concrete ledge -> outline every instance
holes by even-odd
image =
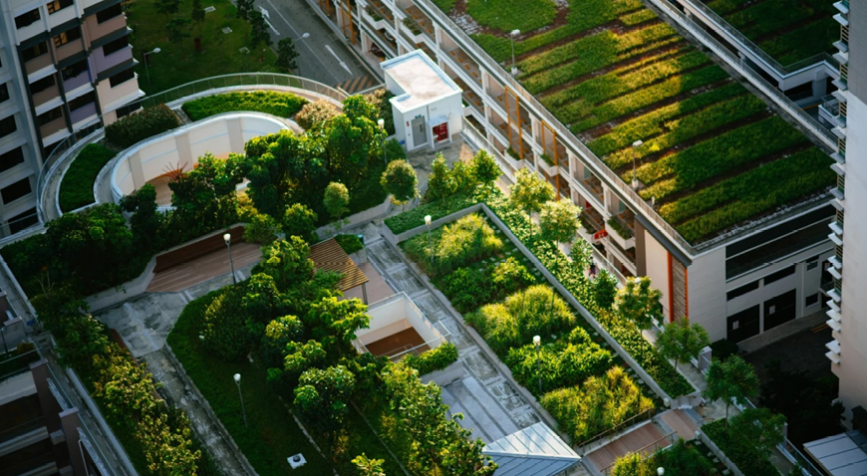
[[[736,476],[744,476],[743,472],[738,468],[736,464],[729,459],[724,452],[722,452],[716,444],[701,430],[699,438],[714,454],[730,471]]]
[[[90,312],[95,312],[121,303],[145,292],[155,274],[154,269],[156,265],[156,255],[149,261],[143,273],[137,277],[120,285],[115,288],[111,288],[86,297],[85,300],[88,303]]]

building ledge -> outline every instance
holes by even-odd
[[[836,303],[840,303],[842,299],[842,298],[837,292],[835,289],[831,289],[833,290],[828,291],[828,296],[832,298],[832,300],[836,302]]]
[[[832,267],[831,267],[829,268],[828,269],[828,273],[836,279],[840,280],[841,278],[842,280],[842,276],[840,273],[836,268]]]
[[[842,240],[838,237],[836,233],[829,234],[829,238],[835,245],[842,246],[843,244]]]
[[[62,128],[56,132],[42,139],[43,147],[47,147],[58,142],[72,134],[70,132],[67,128]]]
[[[839,332],[839,324],[841,321],[841,316],[839,312],[833,309],[829,309],[826,313],[826,315],[830,318],[828,322],[830,323],[832,321],[837,324],[838,324],[837,328],[835,330]]]
[[[840,357],[832,352],[828,352],[824,355],[833,363],[838,365],[842,362],[841,361]]]
[[[832,17],[839,23],[844,26],[849,26],[849,22],[847,16],[842,13],[837,14]]]
[[[833,256],[828,259],[828,262],[832,264],[834,268],[838,269],[836,270],[841,270],[843,265],[841,261],[839,260],[837,256]]]
[[[841,330],[841,326],[839,322],[833,319],[827,319],[826,324],[835,332],[840,332]]]
[[[840,224],[836,221],[829,223],[829,228],[837,235],[842,236],[843,234],[843,228],[838,225]]]

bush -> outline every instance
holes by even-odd
[[[510,294],[533,284],[537,281],[524,265],[512,256],[504,261],[495,265],[482,268],[466,267],[460,268],[438,280],[436,284],[449,299],[454,308],[462,313],[474,311],[482,304],[500,301]]]
[[[745,440],[730,432],[725,419],[721,419],[702,426],[702,430],[737,467],[746,476],[759,476],[780,475],[771,462],[761,454],[758,449]]]
[[[598,377],[594,376],[587,379],[582,385],[553,391],[542,396],[541,404],[560,424],[562,429],[572,438],[573,443],[578,444],[607,430],[612,429],[631,418],[654,408],[653,402],[642,394],[639,388],[620,366],[614,366],[605,375]]]
[[[501,252],[503,248],[503,242],[496,236],[494,231],[487,223],[486,219],[477,214],[471,214],[461,218],[450,225],[446,225],[432,233],[430,239],[425,232],[401,244],[409,257],[432,276],[439,276],[471,263],[490,257]],[[434,261],[431,265],[431,243],[433,247]]]
[[[234,92],[204,97],[186,102],[182,106],[183,111],[194,121],[198,121],[207,117],[222,113],[236,111],[251,111],[265,113],[280,117],[288,118],[293,116],[300,111],[307,101],[297,95],[272,91],[257,91],[253,92]]]
[[[335,239],[344,251],[348,254],[352,254],[363,249],[364,246],[361,240],[357,235],[353,234],[341,234],[336,236],[335,235]]]
[[[460,193],[452,196],[443,203],[440,201],[435,201],[419,206],[400,214],[387,218],[384,222],[387,227],[395,234],[399,234],[418,227],[424,226],[424,216],[430,215],[433,221],[461,210],[479,202],[479,200],[471,193]]]
[[[93,186],[99,172],[115,155],[114,151],[100,144],[92,143],[84,147],[71,164],[63,177],[59,193],[59,200],[61,211],[68,212],[90,204],[94,203]]]
[[[125,149],[143,140],[175,128],[180,125],[179,119],[171,109],[163,103],[124,117],[105,127],[105,138],[111,143]]]
[[[337,115],[339,112],[335,106],[330,102],[322,99],[305,104],[295,116],[296,123],[305,130],[310,130],[326,122],[331,118]]]
[[[458,360],[458,349],[454,344],[447,342],[435,348],[428,350],[418,355],[411,354],[405,357],[402,361],[407,365],[417,370],[420,375],[424,375],[434,371],[444,369]]]
[[[247,349],[247,334],[245,326],[246,313],[242,305],[244,294],[243,287],[235,286],[228,289],[223,293],[214,298],[207,308],[204,314],[204,324],[202,332],[206,345],[220,357],[226,360],[236,360],[243,357]]]
[[[656,475],[656,468],[663,467],[666,475],[675,476],[713,476],[718,474],[713,464],[695,448],[686,444],[683,439],[678,439],[674,445],[659,451],[645,459],[638,453],[630,453],[618,459],[612,469],[611,476],[649,476]]]

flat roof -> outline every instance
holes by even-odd
[[[385,74],[392,78],[404,92],[391,99],[392,104],[402,111],[408,111],[441,98],[453,95],[462,91],[421,49],[406,54],[381,63],[381,67]]]
[[[804,448],[813,458],[824,469],[832,476],[867,476],[867,437],[859,431],[851,431],[811,442],[805,443]]]
[[[340,272],[343,276],[338,283],[338,289],[341,291],[346,291],[366,283],[369,281],[367,277],[358,267],[337,242],[333,237],[310,247],[310,258],[314,263],[316,269],[319,270]]]
[[[540,422],[524,429],[506,436],[487,445],[483,450],[483,454],[491,456],[498,466],[494,476],[551,476],[559,474],[578,463],[581,458],[556,433],[543,423]]]

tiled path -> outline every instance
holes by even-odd
[[[622,437],[590,453],[584,459],[585,464],[592,464],[597,470],[602,471],[614,463],[616,459],[628,453],[636,452],[651,445],[647,450],[643,451],[652,452],[658,449],[670,445],[668,440],[659,441],[666,436],[652,421],[639,428],[630,432]],[[655,442],[659,442],[659,445],[654,445]]]
[[[230,265],[227,249],[221,249],[214,252],[158,273],[154,277],[147,289],[148,292],[176,292],[184,290],[198,284],[228,273]],[[232,256],[236,272],[239,281],[247,278],[239,270],[258,261],[261,257],[260,245],[252,243],[241,242],[232,245]]]

